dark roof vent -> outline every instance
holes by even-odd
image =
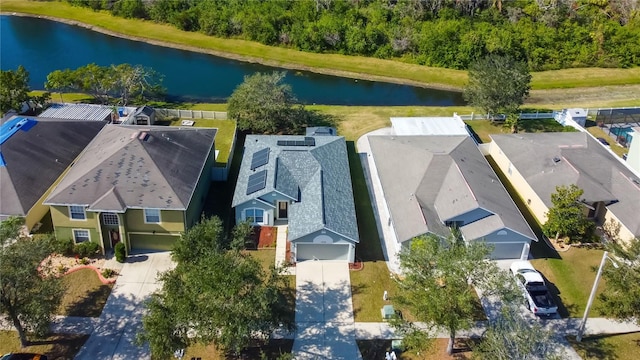
[[[556,163],[556,164],[560,162],[561,160],[561,158],[557,156],[553,158],[554,163]]]

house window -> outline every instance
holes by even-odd
[[[102,214],[103,224],[106,225],[119,225],[118,217],[117,214],[113,213],[104,213]]]
[[[75,243],[79,243],[83,242],[90,241],[90,235],[89,230],[78,229],[74,229],[73,232],[74,239]]]
[[[251,208],[253,209],[249,209],[245,210],[245,219],[249,220],[253,223],[256,224],[260,224],[264,223],[264,210],[255,208]]]
[[[86,220],[86,215],[85,210],[83,206],[69,206],[69,210],[70,218],[73,220]]]
[[[144,209],[145,224],[146,223],[160,223],[161,221],[160,213],[160,209]]]

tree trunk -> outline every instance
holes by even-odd
[[[26,348],[29,344],[29,342],[26,336],[25,330],[24,329],[18,318],[18,315],[14,313],[11,309],[8,309],[8,312],[11,319],[18,333],[21,345],[21,348]]]
[[[455,332],[451,331],[450,334],[449,341],[447,347],[447,352],[448,356],[453,354],[455,337]]]

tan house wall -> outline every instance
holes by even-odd
[[[531,187],[526,180],[521,174],[511,163],[506,155],[501,150],[495,142],[490,142],[491,145],[489,149],[489,154],[496,163],[500,169],[509,180],[513,187],[518,193],[523,202],[540,223],[543,224],[547,221],[547,215],[548,209],[542,200]]]
[[[184,215],[184,211],[174,210],[162,210],[160,213],[161,223],[157,224],[145,224],[144,210],[140,209],[128,209],[125,214],[126,231],[130,233],[133,232],[147,232],[151,233],[153,232],[174,233],[183,232],[185,229],[184,222],[185,220]]]
[[[619,221],[619,220],[612,212],[607,209],[606,214],[605,212],[604,218],[605,222],[608,222],[613,221],[616,223],[620,224],[620,231],[618,235],[619,238],[623,243],[624,244],[628,245],[635,237],[633,233]]]

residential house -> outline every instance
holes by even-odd
[[[2,120],[0,134],[0,221],[12,216],[24,217],[27,230],[33,229],[49,211],[49,207],[42,204],[53,186],[58,182],[69,166],[106,124],[100,121],[84,121],[57,119],[47,119],[19,116],[12,116]]]
[[[200,219],[205,199],[210,185],[211,169],[214,163],[214,147],[215,129],[193,128],[189,129],[154,126],[148,127],[113,125],[106,126],[86,148],[68,172],[47,198],[45,204],[50,206],[55,233],[58,238],[71,238],[77,243],[88,241],[98,242],[104,250],[110,249],[120,240],[126,244],[127,250],[140,249],[169,250],[181,234]]]
[[[492,246],[491,259],[512,259],[527,258],[529,251],[530,242],[537,239],[505,189],[471,137],[467,135],[399,135],[368,136],[374,168],[371,172],[380,182],[389,219],[380,219],[382,226],[392,227],[396,251],[408,246],[413,238],[426,234],[433,234],[444,237],[449,235],[452,227],[457,228],[466,242],[483,241]]]
[[[502,135],[491,135],[492,141],[489,151],[491,156],[540,223],[546,222],[548,209],[552,207],[551,195],[556,192],[556,187],[575,184],[584,191],[581,201],[586,215],[600,225],[609,220],[621,225],[619,236],[624,242],[640,235],[640,179],[595,139],[585,132],[574,133],[541,133]]]
[[[355,257],[355,246],[359,241],[352,187],[345,138],[330,135],[308,136],[288,136],[248,135],[245,141],[243,157],[235,190],[232,204],[237,222],[249,220],[256,225],[272,225],[278,221],[288,223],[287,235],[291,246],[292,260],[297,261],[316,259],[321,260],[339,260],[353,262]]]

